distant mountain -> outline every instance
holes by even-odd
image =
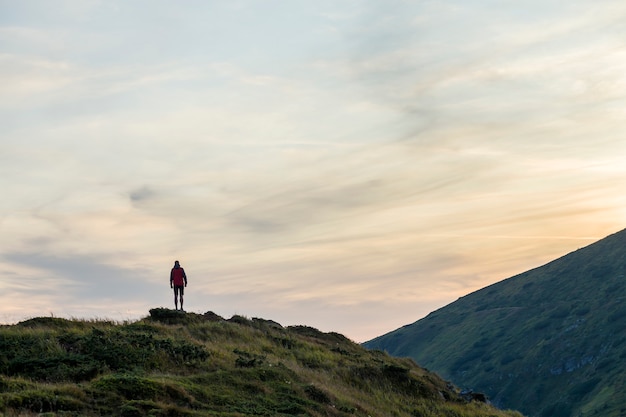
[[[70,320],[51,317],[36,318],[10,326],[0,326],[0,416],[120,416],[127,417],[170,416],[221,416],[225,417],[266,416],[354,417],[377,416],[415,417],[461,416],[466,417],[522,417],[518,412],[498,410],[475,397],[460,395],[459,391],[436,375],[418,366],[412,360],[394,358],[382,352],[370,351],[336,333],[324,333],[307,326],[283,327],[274,321],[236,316],[226,320],[210,312],[200,315],[159,308],[150,310],[150,316],[134,323]]]
[[[383,350],[394,356],[411,358],[459,386],[485,392],[496,405],[519,410],[529,416],[553,417],[626,416],[626,231],[621,231],[545,265],[497,283],[470,294],[420,320],[365,343],[366,348]]]

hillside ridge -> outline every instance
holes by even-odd
[[[238,316],[226,320],[210,311],[204,314],[184,313],[162,308],[150,309],[150,315],[136,322],[85,321],[46,317],[35,318],[13,325],[0,326],[0,414],[6,416],[230,416],[395,416],[522,417],[518,412],[499,410],[484,402],[480,396],[467,396],[435,374],[415,364],[412,360],[394,358],[381,351],[370,351],[337,333],[325,333],[308,326],[283,326],[271,320]]]
[[[626,415],[626,396],[620,388],[626,383],[626,302],[626,229],[543,265],[473,292],[415,322],[364,343],[367,348],[383,350],[397,357],[409,357],[462,387],[469,387],[486,392],[498,406],[517,409],[530,416],[550,417],[599,416],[606,417]]]

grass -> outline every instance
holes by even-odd
[[[150,316],[133,323],[36,318],[16,325],[0,327],[0,414],[4,416],[282,416],[384,416],[519,417],[518,413],[498,410],[485,404],[463,400],[455,389],[436,375],[418,366],[410,360],[393,358],[380,351],[369,351],[336,333],[323,333],[307,326],[283,327],[271,321],[236,316],[228,320],[217,320],[193,313],[184,314],[166,309],[153,309]]]

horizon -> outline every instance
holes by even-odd
[[[174,308],[168,273],[177,258],[187,273],[186,311],[272,319],[284,325],[302,324],[364,342],[413,322],[467,294],[546,263],[626,228],[625,141],[622,136],[626,112],[625,4],[611,0],[495,5],[486,1],[380,2],[217,2],[65,1],[53,4],[42,0],[0,1],[0,135],[0,225],[1,323],[45,316],[138,320],[155,306]]]
[[[136,322],[144,319],[150,317],[150,309],[155,308],[160,308],[171,309],[171,306],[152,306],[147,313],[130,315],[127,311],[127,317],[120,313],[112,316],[99,316],[81,317],[70,315],[57,315],[51,310],[48,315],[39,315],[22,317],[15,320],[0,320],[0,325],[13,325],[22,322],[41,317],[61,318],[73,321],[111,321],[119,324]],[[399,326],[364,340],[359,341],[350,339],[357,343],[364,343],[408,325],[412,324],[424,318],[430,314],[453,303],[459,299],[457,298],[449,303],[438,307],[434,310],[428,312],[418,319],[403,324]],[[242,316],[251,319],[257,318],[261,319],[277,321],[270,317],[264,317],[256,315],[244,315],[237,313],[232,313],[230,317],[224,316],[211,310],[202,311],[198,310],[192,311],[185,309],[183,313],[187,313],[203,315],[207,313],[214,313],[226,320],[236,316]],[[545,263],[547,264],[592,244],[611,235],[609,235],[601,239],[595,240],[587,245],[557,257]],[[317,328],[307,323],[289,322],[287,324],[281,322],[277,323],[285,327],[303,325]],[[522,271],[509,277],[499,280],[487,285],[489,286],[516,276],[516,275],[529,271]],[[325,329],[317,329],[326,332],[337,332],[349,338],[348,334],[345,334],[331,328]],[[486,287],[481,287],[459,297],[463,297],[477,291],[484,289]],[[624,229],[614,233],[626,231],[626,229]],[[546,265],[542,264],[532,269]]]

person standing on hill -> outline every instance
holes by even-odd
[[[176,260],[174,266],[171,271],[170,276],[170,285],[174,292],[174,299],[176,310],[178,310],[178,301],[180,298],[180,311],[184,311],[183,308],[183,303],[184,289],[187,285],[187,278],[186,274],[184,270],[180,265],[178,260]]]

